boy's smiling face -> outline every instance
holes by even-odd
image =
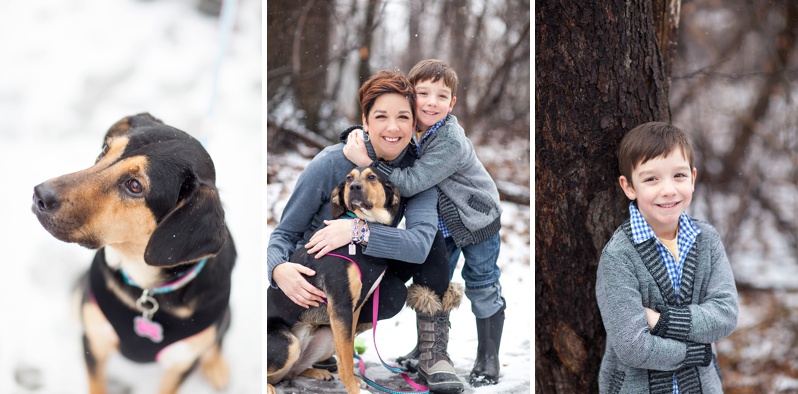
[[[451,89],[445,85],[443,78],[439,78],[435,83],[430,80],[421,81],[415,84],[416,96],[416,109],[417,123],[420,130],[425,130],[443,119],[451,112],[456,101],[456,97],[453,97]]]
[[[665,239],[675,239],[677,232],[680,215],[686,210],[691,201],[695,183],[696,169],[692,168],[680,149],[676,148],[666,155],[660,156],[638,165],[633,169],[631,182],[622,175],[619,179],[623,191],[630,200],[637,200],[637,207],[646,221],[658,237]]]

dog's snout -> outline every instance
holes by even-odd
[[[60,201],[56,192],[45,182],[34,187],[33,200],[33,206],[37,209],[42,212],[55,210],[59,206]]]
[[[350,184],[350,191],[358,191],[362,190],[362,186],[361,184],[357,182],[354,182]]]

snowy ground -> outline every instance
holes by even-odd
[[[507,301],[506,319],[500,352],[500,360],[502,364],[500,384],[476,389],[468,387],[466,393],[482,394],[495,393],[530,393],[532,320],[534,316],[532,302],[533,277],[530,268],[529,239],[530,207],[509,203],[503,203],[502,228],[502,246],[499,262],[502,272],[501,281],[504,295]],[[266,214],[267,223],[265,238],[269,235],[278,221],[286,200],[290,195],[297,177],[308,161],[297,154],[274,155],[270,154],[267,159],[269,163]],[[476,355],[477,338],[475,322],[468,299],[464,297],[460,308],[452,312],[449,351],[460,379],[466,383]],[[398,356],[406,354],[415,345],[416,335],[414,311],[405,308],[398,316],[378,324],[376,342],[381,356],[391,365]],[[368,377],[391,389],[411,390],[404,382],[381,365],[370,332],[360,334],[367,346],[367,350],[363,356]],[[299,393],[346,393],[341,382],[319,382],[304,378],[299,378],[291,384],[282,384],[277,387],[279,392],[286,394]],[[462,283],[459,266],[453,280]]]
[[[238,247],[239,259],[234,273],[232,299],[233,322],[223,351],[232,371],[229,393],[261,393],[261,306],[260,259],[262,235],[261,192],[263,182],[261,144],[261,2],[253,0],[240,1],[233,31],[224,55],[220,57],[220,26],[218,18],[198,13],[195,0],[136,1],[132,0],[75,0],[55,1],[0,2],[0,46],[3,56],[0,78],[0,166],[3,176],[0,212],[5,224],[0,227],[0,243],[5,256],[1,271],[0,304],[3,324],[0,330],[0,393],[83,393],[87,391],[80,341],[80,329],[71,308],[71,289],[76,279],[88,268],[93,251],[55,240],[40,225],[30,210],[33,187],[44,180],[93,165],[108,126],[124,116],[146,111],[202,140],[216,163],[218,186],[226,210],[227,222]],[[108,368],[113,393],[140,394],[155,392],[162,373],[156,365],[138,365],[114,356]],[[181,393],[215,393],[198,373],[186,381]],[[214,73],[219,59],[223,59],[218,75]]]

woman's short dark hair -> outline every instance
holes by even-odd
[[[380,95],[388,93],[396,93],[405,97],[409,102],[414,121],[416,116],[415,99],[415,92],[412,85],[409,81],[401,72],[384,71],[379,71],[363,84],[359,90],[358,97],[363,116],[367,118],[376,100]]]

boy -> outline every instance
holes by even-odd
[[[710,224],[690,218],[685,212],[691,202],[696,176],[692,146],[686,135],[675,126],[658,122],[641,124],[624,136],[618,149],[621,188],[630,200],[630,218],[618,228],[602,252],[597,273],[596,294],[607,337],[605,354],[600,368],[599,387],[601,393],[680,392],[722,393],[719,368],[711,344],[731,334],[736,326],[738,309],[736,288],[731,269],[718,233]]]
[[[359,129],[349,136],[344,152],[348,159],[359,166],[371,166],[388,177],[406,198],[436,185],[439,192],[438,210],[439,216],[439,227],[445,238],[450,258],[450,279],[453,274],[461,252],[466,256],[462,274],[466,284],[465,294],[471,301],[477,325],[478,337],[477,357],[470,375],[471,386],[492,385],[498,383],[499,373],[498,351],[503,328],[505,301],[501,295],[500,270],[497,264],[501,241],[499,233],[501,209],[496,185],[477,157],[470,141],[451,112],[456,102],[457,74],[448,64],[435,58],[419,61],[411,70],[408,76],[416,91],[417,129],[414,138],[417,159],[412,167],[401,169],[395,168],[382,161],[371,162],[362,143],[362,133]],[[416,359],[423,361],[426,357],[423,341],[419,340],[422,345],[396,361],[404,367],[412,371]],[[417,326],[420,340],[423,327],[428,324],[417,314]]]

